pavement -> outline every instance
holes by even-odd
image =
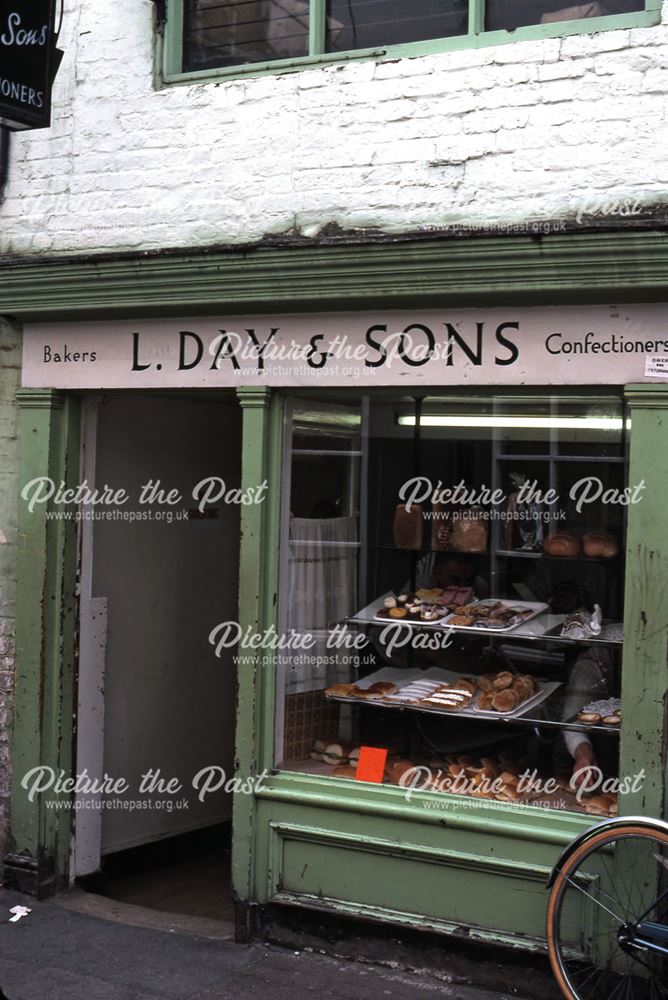
[[[77,891],[40,902],[0,888],[0,984],[8,1000],[246,1000],[253,998],[289,1000],[313,997],[324,1000],[514,1000],[524,994],[497,992],[453,984],[444,976],[410,972],[362,962],[343,961],[306,950],[296,952],[264,944],[240,945],[231,940],[229,927],[212,921],[196,922],[163,913],[156,919],[141,907],[115,903]],[[30,906],[31,913],[17,923],[8,922],[11,906]]]

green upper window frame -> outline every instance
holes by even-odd
[[[404,18],[405,0],[166,0],[160,60],[163,83],[256,76],[289,72],[325,64],[373,59],[411,57],[453,50],[608,30],[651,26],[660,23],[662,0],[410,0],[411,18]]]

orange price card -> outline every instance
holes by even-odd
[[[387,749],[363,746],[360,750],[359,758],[356,770],[356,779],[362,781],[374,783],[382,783],[383,781],[388,751]]]

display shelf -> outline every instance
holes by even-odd
[[[563,562],[610,563],[620,557],[621,553],[607,557],[589,557],[584,555],[574,556],[558,556],[540,551],[497,549],[494,554],[501,557],[514,557],[540,559],[544,559],[552,561]]]
[[[500,461],[526,461],[530,462],[541,461],[560,463],[615,464],[624,464],[626,460],[623,456],[601,456],[552,454],[548,453],[536,454],[525,454],[515,455],[500,453],[495,456]]]
[[[525,712],[520,714],[507,714],[499,713],[494,717],[487,713],[448,710],[415,704],[409,705],[386,701],[372,701],[351,697],[328,696],[330,700],[348,704],[356,704],[376,710],[409,713],[421,716],[439,717],[444,723],[471,723],[477,727],[484,724],[515,728],[548,729],[555,732],[564,731],[580,732],[589,735],[594,733],[613,738],[619,737],[620,727],[598,724],[586,724],[573,719],[564,721],[560,716],[564,698],[563,685],[558,685],[562,690],[553,691],[539,706],[527,708]]]
[[[517,550],[497,549],[494,554],[501,557],[538,559],[546,557],[544,552],[528,550]]]
[[[578,639],[560,635],[557,631],[567,617],[563,614],[557,615],[546,612],[529,621],[502,632],[496,632],[468,626],[448,626],[440,623],[416,622],[405,619],[379,619],[375,617],[376,611],[383,607],[385,598],[392,593],[388,591],[352,616],[345,619],[342,623],[367,627],[372,626],[382,629],[395,624],[415,630],[450,630],[453,634],[484,639],[493,639],[498,641],[503,639],[522,640],[529,642],[543,641],[556,644],[581,645],[599,645],[621,647],[624,637],[611,634],[613,628],[621,629],[621,623],[604,622],[601,635]],[[514,600],[500,597],[497,600]]]

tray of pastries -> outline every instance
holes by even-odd
[[[541,682],[529,675],[520,675],[507,671],[478,676],[472,675],[462,676],[450,671],[435,667],[427,671],[385,668],[355,683],[334,685],[325,691],[326,697],[345,701],[362,702],[387,708],[412,708],[435,713],[456,713],[461,716],[491,718],[515,718],[543,702],[560,686],[559,682]]]
[[[546,603],[487,599],[469,603],[456,609],[450,614],[442,618],[440,624],[447,627],[477,631],[507,632],[545,612],[549,608]]]
[[[450,587],[446,589],[440,588],[421,588],[414,592],[397,595],[388,593],[382,600],[382,604],[375,612],[374,618],[387,623],[397,621],[418,624],[436,624],[459,607],[472,601],[474,597],[472,588]]]

